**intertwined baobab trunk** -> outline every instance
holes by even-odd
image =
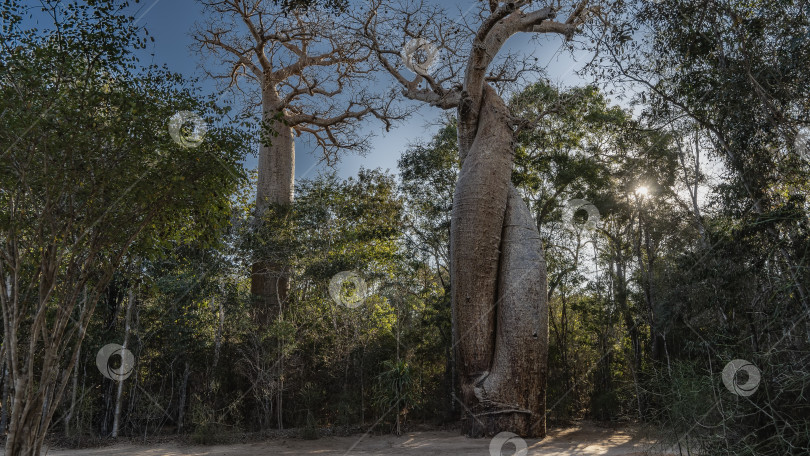
[[[463,400],[467,408],[464,419],[464,432],[472,436],[491,435],[506,429],[523,436],[545,436],[545,413],[546,365],[548,346],[548,318],[545,262],[540,237],[531,214],[510,180],[513,156],[513,133],[508,123],[509,115],[503,100],[486,84],[475,131],[459,128],[460,144],[464,143],[462,135],[471,134],[475,137],[468,151],[460,151],[463,161],[454,196],[451,224],[451,260],[452,302],[454,308]]]
[[[548,313],[546,271],[541,240],[532,216],[510,179],[513,159],[513,125],[531,126],[530,119],[513,119],[506,105],[490,84],[513,83],[526,74],[539,69],[514,54],[495,60],[509,38],[519,33],[556,34],[570,40],[589,17],[599,13],[599,5],[589,5],[588,0],[542,7],[529,0],[492,1],[479,4],[478,27],[468,35],[453,21],[447,21],[442,11],[419,0],[372,0],[372,13],[359,20],[361,31],[383,67],[402,85],[404,96],[444,109],[457,109],[458,146],[461,168],[453,200],[450,240],[450,267],[455,346],[464,408],[464,433],[474,437],[510,431],[525,437],[543,437],[546,431],[545,409],[548,339]],[[406,76],[392,57],[401,55],[415,45],[424,46],[423,55],[434,56],[444,52],[442,59],[423,62],[415,77]],[[554,20],[562,8],[571,11],[564,23]],[[402,41],[402,36],[416,40],[410,46]]]

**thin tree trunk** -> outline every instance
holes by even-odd
[[[180,389],[178,409],[177,432],[181,433],[184,427],[185,407],[186,409],[187,395],[188,381],[190,374],[190,365],[187,359],[184,364],[184,371],[183,378]]]
[[[130,414],[136,414],[137,410],[136,409],[138,402],[138,393],[140,377],[138,369],[135,369],[131,377],[127,379],[129,385],[130,385],[128,397],[129,397],[129,401],[128,410]],[[139,320],[139,311],[136,305],[133,310],[133,314],[131,319],[132,323],[132,327],[136,328],[140,327]],[[138,333],[136,331],[135,336],[135,343],[132,347],[143,347],[143,342]],[[133,430],[133,435],[137,432],[134,428]]]
[[[9,359],[8,344],[5,340],[2,345],[3,376],[2,379],[3,385],[1,401],[2,401],[2,410],[0,410],[0,435],[5,436],[8,426],[9,411],[10,405],[9,389],[8,384],[10,379],[9,372]],[[6,275],[5,278],[6,301],[11,302],[12,296],[11,275]]]
[[[72,380],[71,402],[70,403],[69,410],[64,419],[64,432],[66,437],[70,437],[71,433],[71,421],[74,416],[77,398],[78,384],[79,366],[78,362],[74,367],[73,371]],[[81,359],[81,349],[80,347],[78,358]]]
[[[71,422],[74,416],[77,399],[78,386],[79,368],[81,357],[81,347],[79,347],[77,351],[77,361],[73,368],[71,400],[69,410],[66,417],[64,419],[65,436],[70,438],[71,430]],[[87,290],[85,286],[82,292],[83,296],[81,305],[83,310],[87,304]]]
[[[0,411],[0,435],[5,435],[7,429],[8,421],[8,411],[10,404],[9,405],[8,383],[9,379],[7,362],[4,356],[3,363],[3,375],[2,382],[3,380],[2,397],[2,411]]]
[[[451,405],[452,420],[458,418],[458,393],[459,381],[457,352],[456,348],[458,343],[458,327],[456,311],[452,301],[452,293],[451,296],[451,345],[449,348],[451,359],[451,397],[449,398]]]
[[[222,337],[224,329],[225,317],[225,306],[224,308],[225,294],[223,290],[223,297],[219,301],[219,319],[217,329],[215,336],[215,348],[213,360],[210,370],[211,374],[211,378],[209,386],[209,393],[213,388],[213,384],[216,374],[216,370],[219,360],[221,351]]]
[[[116,438],[118,437],[122,407],[122,403],[124,384],[124,380],[119,380],[117,383],[117,387],[112,432],[111,437]],[[125,315],[125,328],[122,346],[122,352],[128,348],[128,344],[131,327],[131,315],[135,300],[134,284],[129,289],[127,301],[127,307]]]
[[[277,426],[279,430],[283,430],[283,394],[284,364],[284,357],[283,352],[279,351],[279,356],[278,379],[277,400],[276,398],[277,405],[276,409],[277,411]],[[281,340],[279,343],[279,347],[281,350]]]
[[[86,412],[83,407],[80,407],[76,422],[77,423],[76,430],[80,432],[82,431],[81,423],[85,423],[84,419],[86,416]],[[82,376],[81,374],[82,379],[81,390],[84,396],[86,390],[87,372],[87,363],[82,363]]]
[[[276,398],[277,406],[277,424],[279,430],[283,430],[283,401],[284,379],[284,349],[283,342],[284,344],[283,336],[279,336],[277,343],[279,360],[278,363],[278,373],[277,377],[278,381],[277,400]],[[284,323],[284,311],[283,307],[284,301],[279,299],[279,304],[278,321],[280,325]]]

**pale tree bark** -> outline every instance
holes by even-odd
[[[548,308],[545,260],[539,233],[526,205],[510,181],[512,158],[512,131],[509,127],[506,106],[493,89],[487,86],[482,101],[479,129],[463,163],[456,189],[451,222],[451,263],[452,299],[460,335],[458,349],[462,370],[462,396],[468,412],[464,422],[465,432],[473,436],[490,435],[507,430],[526,436],[545,436],[545,395],[547,371],[548,329]]]
[[[463,432],[474,437],[510,431],[526,437],[543,437],[546,432],[545,404],[548,340],[548,308],[546,270],[542,244],[537,227],[526,205],[510,180],[513,160],[514,125],[522,123],[512,117],[505,103],[492,86],[513,83],[534,69],[525,60],[510,56],[496,60],[500,49],[511,36],[521,32],[559,34],[569,40],[589,16],[599,10],[583,2],[573,5],[566,22],[554,22],[558,7],[533,8],[530,1],[490,2],[480,8],[477,28],[470,28],[471,34],[465,35],[462,28],[442,20],[443,13],[419,2],[375,0],[372,14],[360,19],[364,34],[382,66],[402,85],[404,96],[445,109],[456,109],[461,168],[453,199],[450,242],[451,299],[455,317],[454,330],[464,409]],[[412,79],[405,75],[395,60],[403,43],[392,37],[425,38],[445,54],[436,69]]]
[[[122,409],[124,382],[123,380],[119,380],[117,384],[113,422],[111,437],[118,438]],[[127,350],[129,343],[129,338],[131,330],[131,316],[136,297],[135,294],[134,285],[131,285],[128,291],[127,304],[125,315],[125,325],[124,336],[122,344],[123,350]],[[74,380],[74,391],[75,389],[75,378]]]
[[[78,362],[73,369],[71,389],[71,397],[69,409],[64,418],[64,433],[66,437],[71,437],[71,423],[75,415],[75,410],[77,401],[79,366]],[[79,353],[77,359],[81,359],[81,351],[79,348]]]
[[[368,138],[357,135],[356,123],[369,116],[379,118],[388,129],[391,121],[400,117],[391,108],[391,97],[374,95],[364,89],[372,80],[374,70],[369,50],[341,23],[342,17],[313,7],[307,10],[285,11],[273,0],[205,0],[204,4],[212,20],[197,27],[195,39],[200,48],[229,68],[225,74],[209,74],[231,88],[248,96],[252,107],[260,100],[263,138],[260,146],[256,200],[256,216],[260,221],[270,207],[278,207],[282,212],[294,202],[295,137],[305,134],[322,154],[322,160],[333,164],[341,152],[348,150],[366,151]],[[285,252],[264,252],[252,267],[251,290],[264,312],[260,319],[265,323],[271,323],[287,298],[289,283]],[[240,85],[246,79],[249,87]]]
[[[81,346],[80,346],[76,357],[77,361],[74,366],[73,369],[71,389],[71,400],[68,412],[64,418],[64,430],[66,438],[71,436],[71,422],[75,416],[77,400],[78,388],[79,366],[80,364],[78,360],[81,360]],[[87,289],[85,288],[82,293],[83,295],[81,307],[83,310],[87,305]],[[84,386],[84,381],[82,386]]]
[[[694,138],[693,145],[690,147],[677,136],[675,140],[678,147],[678,156],[683,174],[683,182],[688,192],[690,198],[689,205],[684,206],[692,215],[700,236],[701,247],[708,248],[710,242],[701,212],[698,199],[699,197],[699,184],[704,181],[700,163],[701,149],[706,149],[701,143],[701,136],[700,131],[696,130],[691,132]]]
[[[279,119],[283,118],[284,107],[276,88],[266,87],[262,90],[262,122],[270,130],[277,134],[268,142],[264,142],[259,146],[258,177],[256,199],[256,215],[264,214],[271,206],[279,208],[289,207],[293,203],[294,193],[295,158],[295,145],[292,128]],[[251,293],[259,302],[260,321],[264,323],[272,321],[274,315],[280,312],[289,290],[289,280],[282,256],[263,258],[253,264],[251,272]]]
[[[101,264],[96,234],[85,251],[68,256],[58,245],[48,248],[40,260],[38,273],[26,284],[20,270],[25,256],[18,248],[17,239],[6,240],[0,248],[0,269],[8,272],[11,278],[7,283],[0,282],[0,305],[3,315],[6,355],[11,389],[9,427],[5,448],[5,455],[40,455],[53,416],[68,384],[79,355],[79,350],[95,306],[127,248],[152,217],[147,217],[126,241],[116,257]],[[87,287],[87,306],[77,307],[79,295]],[[51,320],[45,317],[50,309],[55,309],[55,318]]]

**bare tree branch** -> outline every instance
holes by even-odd
[[[509,38],[520,32],[543,34],[551,33],[561,35],[568,41],[600,7],[590,7],[587,0],[575,4],[565,22],[554,21],[561,8],[549,5],[528,10],[535,4],[528,0],[483,3],[479,5],[478,24],[466,24],[464,29],[455,21],[449,21],[445,12],[420,0],[372,0],[372,7],[364,18],[357,18],[364,38],[382,67],[402,86],[405,97],[445,109],[458,108],[460,150],[463,157],[475,135],[485,83],[498,84],[516,82],[526,74],[542,71],[537,66],[512,54],[499,57],[499,52]],[[412,39],[423,38],[442,51],[444,58],[427,74],[417,74],[414,78],[406,76],[397,60],[405,43],[398,40],[398,35]]]
[[[306,10],[294,9],[287,12],[270,0],[205,0],[204,4],[210,16],[209,21],[197,25],[194,35],[197,49],[204,50],[214,63],[203,68],[211,77],[224,83],[225,87],[247,93],[239,84],[245,78],[259,83],[253,90],[262,93],[262,119],[272,128],[292,127],[297,135],[318,133],[314,140],[325,155],[334,155],[341,149],[365,149],[368,140],[357,135],[355,124],[367,116],[377,117],[388,129],[391,121],[402,118],[388,95],[370,94],[365,88],[374,83],[373,74],[377,67],[370,51],[333,14],[313,8]],[[281,125],[273,125],[273,121],[280,121]],[[228,69],[222,72],[221,64]],[[328,125],[331,131],[323,130]]]

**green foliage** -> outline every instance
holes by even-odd
[[[399,159],[399,178],[371,169],[343,181],[332,173],[298,183],[295,204],[271,208],[262,220],[252,220],[254,191],[239,163],[248,152],[242,126],[218,121],[228,113],[168,70],[140,65],[131,54],[148,39],[116,2],[62,2],[59,30],[24,28],[25,4],[3,2],[0,67],[0,229],[2,277],[22,277],[30,287],[19,286],[22,315],[35,315],[40,277],[53,276],[53,294],[45,301],[47,322],[80,312],[70,301],[98,309],[87,325],[71,428],[74,438],[102,433],[110,421],[113,386],[94,368],[96,348],[122,338],[125,296],[131,289],[137,294],[128,346],[138,359],[135,373],[125,382],[123,435],[173,433],[182,411],[190,440],[202,444],[221,443],[238,431],[297,426],[301,437],[316,440],[325,426],[347,431],[385,415],[388,423],[452,420],[454,380],[448,249],[453,192],[459,170],[455,124],[451,119],[428,141],[409,147]],[[552,420],[640,420],[661,426],[669,441],[706,454],[803,454],[807,452],[808,270],[810,227],[807,217],[808,164],[794,146],[797,128],[808,125],[807,6],[789,1],[744,3],[667,1],[617,4],[615,11],[633,15],[633,22],[612,29],[608,39],[637,82],[651,81],[637,97],[642,117],[612,104],[596,86],[557,88],[541,80],[514,94],[508,105],[520,123],[512,179],[531,209],[544,241],[548,272],[550,326],[548,412]],[[289,297],[272,321],[261,324],[249,292],[249,266],[260,261],[279,261],[292,280]],[[735,357],[750,360],[763,373],[758,391],[750,397],[734,396],[723,384],[719,372]],[[211,124],[198,148],[182,148],[167,134],[167,119],[180,110],[196,111]],[[601,214],[598,229],[589,232],[563,218],[566,201],[579,198],[592,202]],[[342,271],[353,271],[366,282],[367,294],[345,282],[342,290],[358,307],[343,306],[330,297],[329,280]],[[345,2],[278,2],[281,8],[324,7],[342,11]],[[13,244],[19,259],[13,266],[6,260]],[[186,403],[178,401],[180,388],[186,388]],[[635,40],[646,31],[651,41]]]
[[[447,277],[450,215],[455,184],[459,170],[455,123],[450,121],[436,134],[428,144],[415,146],[404,152],[398,162],[398,166],[401,172],[400,190],[407,199],[405,222],[409,235],[405,239],[407,249],[417,255],[423,263],[435,263],[440,270],[440,277]]]
[[[125,2],[43,2],[55,23],[43,30],[27,28],[21,20],[27,6],[10,0],[2,5],[3,52],[0,61],[0,229],[0,273],[4,310],[4,342],[20,348],[7,353],[9,364],[31,366],[24,374],[15,369],[9,378],[11,385],[26,391],[19,399],[49,403],[54,410],[70,374],[69,365],[89,329],[84,360],[94,360],[96,348],[120,337],[120,332],[110,331],[118,321],[121,300],[106,291],[125,286],[135,288],[144,262],[160,261],[168,250],[194,242],[202,248],[214,248],[230,214],[230,196],[245,178],[239,161],[245,156],[247,141],[236,125],[219,121],[227,111],[189,87],[183,78],[162,68],[141,66],[132,52],[143,47],[147,36],[122,12]],[[172,114],[185,110],[197,112],[211,124],[203,143],[196,148],[183,148],[172,140],[167,127]],[[27,434],[39,437],[47,429],[48,419],[37,418],[39,429]],[[179,336],[186,344],[195,328],[180,326]],[[102,303],[103,322],[90,319],[98,302]],[[85,379],[95,383],[103,380],[93,369]],[[13,427],[29,429],[29,423],[13,422]],[[40,382],[36,387],[24,383],[35,378]],[[104,390],[113,391],[107,381]]]
[[[185,149],[174,143],[167,132],[167,120],[179,110],[196,110],[209,119],[222,117],[225,111],[208,102],[203,102],[182,84],[179,76],[157,68],[139,68],[129,49],[143,46],[142,33],[105,1],[92,8],[66,5],[67,13],[58,31],[44,40],[35,35],[36,30],[21,30],[15,23],[3,25],[12,29],[11,51],[2,58],[2,121],[3,166],[0,172],[3,206],[19,208],[17,212],[4,212],[4,225],[19,231],[34,226],[33,218],[69,221],[70,236],[59,224],[42,226],[44,238],[91,240],[107,227],[115,226],[101,236],[106,245],[128,245],[134,236],[133,255],[146,256],[174,241],[211,240],[228,215],[228,196],[242,177],[238,161],[245,155],[244,138],[230,128],[211,128],[199,149]]]
[[[194,429],[190,435],[190,439],[194,444],[203,445],[211,445],[230,442],[228,438],[240,430],[230,425],[223,419],[223,415],[208,405],[206,399],[197,394],[195,397],[191,400],[189,410],[189,419],[194,425]]]
[[[664,1],[656,3],[620,5],[625,18],[618,18],[610,40],[617,50],[608,75],[623,80],[631,79],[647,86],[638,99],[650,124],[674,136],[691,193],[706,192],[709,203],[690,211],[691,223],[670,240],[662,238],[645,293],[656,301],[648,309],[661,317],[651,329],[666,335],[666,356],[643,367],[642,382],[650,384],[649,411],[687,451],[701,450],[709,454],[805,454],[809,446],[806,403],[787,385],[804,384],[807,344],[807,261],[810,251],[806,195],[810,163],[798,133],[808,125],[808,67],[799,62],[810,50],[806,32],[809,22],[806,3],[792,1],[742,2],[732,1],[709,2]],[[719,373],[730,360],[740,358],[753,362],[762,373],[758,391],[748,398],[733,396],[718,383]],[[667,234],[666,218],[659,215],[646,219],[658,233]],[[625,29],[636,33],[641,39],[618,42]],[[712,167],[697,168],[708,157],[718,162]]]
[[[403,360],[387,360],[382,363],[383,371],[378,375],[373,396],[373,403],[378,410],[381,416],[387,416],[393,413],[398,424],[399,422],[399,417],[403,412],[407,413],[407,409],[415,404],[414,383],[411,374],[411,369],[407,361]]]

